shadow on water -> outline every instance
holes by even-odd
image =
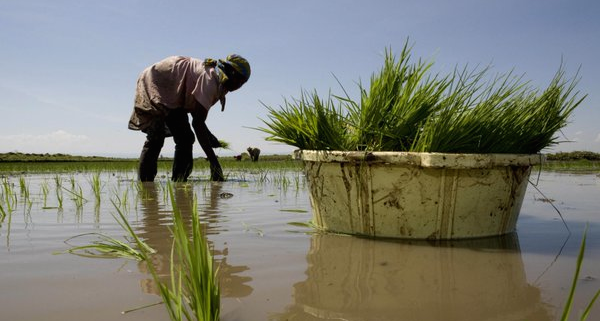
[[[553,320],[549,306],[542,301],[540,289],[527,282],[517,234],[513,233],[505,237],[435,243],[375,240],[324,234],[312,235],[305,280],[294,285],[294,303],[287,307],[283,313],[271,315],[271,320],[454,320]]]
[[[152,262],[156,270],[164,281],[170,280],[170,257],[173,238],[170,229],[172,225],[172,209],[171,204],[163,200],[164,191],[159,184],[151,183],[144,183],[139,195],[142,215],[141,224],[135,228],[138,235],[150,246],[158,252],[152,256]],[[252,294],[252,288],[246,284],[253,279],[246,276],[238,275],[250,269],[246,266],[233,266],[227,263],[228,248],[217,249],[209,239],[208,243],[219,270],[218,274],[220,279],[222,297],[244,297]],[[200,218],[202,231],[204,235],[218,234],[227,231],[222,229],[219,223],[222,219],[218,210],[219,200],[224,195],[221,191],[221,184],[217,183],[207,185],[209,194],[202,203],[198,204],[198,214]],[[194,189],[188,184],[174,184],[174,201],[181,212],[182,216],[187,222],[186,228],[190,228],[191,216],[194,212],[193,204],[194,200]],[[146,293],[160,294],[155,281],[150,277],[141,281],[142,290]],[[141,272],[149,274],[145,262],[139,262],[138,267]]]

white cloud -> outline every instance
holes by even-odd
[[[0,136],[0,152],[6,152],[15,151],[31,153],[66,153],[75,146],[83,144],[89,141],[89,137],[82,135],[72,134],[62,130],[58,130],[47,134],[35,135],[20,134],[18,135],[8,135]]]
[[[596,142],[600,142],[600,133],[599,133],[594,141]]]

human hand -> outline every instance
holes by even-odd
[[[211,181],[225,181],[225,180],[222,169],[220,165],[221,164],[215,163],[217,164],[211,164],[210,168],[211,174]]]
[[[223,147],[220,141],[209,131],[208,134],[208,138],[210,145],[210,147],[214,148],[218,148]]]

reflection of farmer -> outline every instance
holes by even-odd
[[[233,266],[227,262],[228,248],[218,249],[216,245],[207,238],[208,235],[217,235],[223,231],[223,217],[219,207],[219,202],[222,198],[222,183],[211,183],[210,188],[210,196],[204,199],[199,200],[198,208],[200,212],[196,212],[194,205],[194,189],[186,185],[173,185],[174,198],[170,200],[179,208],[186,230],[191,231],[191,215],[201,215],[200,228],[208,244],[219,270],[218,274],[221,288],[221,296],[226,297],[242,297],[250,295],[254,289],[246,283],[253,281],[250,276],[238,275],[250,269],[245,265]],[[157,252],[150,257],[153,267],[163,282],[170,283],[171,271],[171,250],[173,245],[172,234],[169,224],[164,224],[172,218],[172,207],[160,201],[162,197],[158,183],[144,183],[139,190],[140,207],[143,215],[141,225],[136,228],[136,234]],[[160,294],[159,289],[153,277],[141,281],[142,290],[146,293]],[[139,262],[138,266],[141,272],[148,274],[147,262]]]
[[[172,178],[175,181],[185,181],[191,173],[193,164],[193,154],[194,132],[210,163],[211,180],[224,180],[221,167],[212,148],[220,147],[220,143],[209,131],[205,122],[209,110],[217,101],[221,101],[222,111],[225,107],[225,95],[240,88],[250,77],[250,66],[246,59],[234,54],[223,60],[206,59],[202,61],[194,58],[178,56],[169,57],[145,69],[138,79],[134,109],[129,122],[129,129],[142,131],[148,135],[141,152],[138,176],[141,181],[153,181],[157,172],[157,162],[165,137],[173,136],[175,149]],[[188,112],[192,115],[192,132],[188,119]]]

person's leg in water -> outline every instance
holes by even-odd
[[[190,125],[187,113],[182,109],[176,109],[171,111],[165,120],[168,128],[173,136],[175,144],[175,151],[172,172],[172,181],[186,181],[191,173],[193,168],[193,145],[195,141],[195,135]]]
[[[146,134],[146,139],[139,160],[138,179],[143,182],[149,182],[153,181],[157,173],[157,162],[162,148],[164,144],[165,134],[165,124],[162,119],[158,119],[153,122],[151,126],[144,131]]]

